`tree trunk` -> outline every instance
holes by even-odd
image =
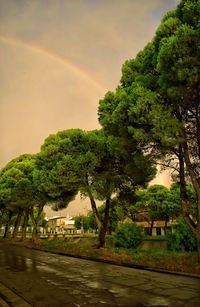
[[[200,200],[200,185],[199,174],[195,173],[193,166],[190,160],[189,151],[188,146],[186,141],[184,144],[183,142],[183,151],[184,159],[186,166],[186,168],[188,172],[193,186],[197,196],[197,199]]]
[[[200,264],[200,199],[198,199],[197,202],[197,224],[196,231],[197,247],[198,257],[198,261]]]
[[[167,224],[169,220],[169,218],[167,216],[165,219],[164,229],[164,233],[166,236]]]
[[[6,222],[4,235],[3,238],[8,238],[9,236],[9,231],[11,219],[13,215],[13,212],[12,211],[8,211],[8,217]]]
[[[38,236],[38,225],[42,212],[43,212],[44,204],[41,204],[38,208],[37,216],[35,218],[34,215],[34,206],[32,209],[31,207],[30,214],[33,225],[32,240],[35,241],[37,240]]]
[[[149,235],[152,236],[153,228],[154,224],[154,220],[152,220],[151,223]]]
[[[113,231],[112,226],[109,221],[108,230],[109,231],[107,231],[109,235],[112,235],[112,231]]]
[[[101,222],[101,221],[98,210],[97,209],[96,203],[91,191],[88,179],[88,176],[86,175],[85,181],[87,188],[87,192],[90,200],[91,206],[94,216],[97,228],[98,228],[98,231],[100,231],[102,223]]]
[[[198,261],[200,264],[200,187],[198,179],[196,177],[191,164],[188,151],[187,144],[184,144],[183,149],[181,144],[179,147],[180,147],[179,165],[180,169],[180,185],[181,199],[183,215],[184,219],[196,238],[197,242]],[[189,214],[189,206],[187,193],[186,189],[185,174],[184,165],[184,161],[185,159],[186,169],[188,170],[197,198],[197,224],[192,220]]]
[[[190,205],[188,199],[187,190],[186,190],[185,171],[184,158],[183,153],[183,149],[181,144],[179,147],[179,169],[180,187],[180,195],[182,211],[184,219],[187,224],[195,236],[196,238],[196,226],[195,222],[191,219],[190,214]]]
[[[4,213],[6,210],[5,209],[1,209],[0,212],[0,230],[1,228],[3,223],[3,219]]]
[[[92,210],[94,215],[95,220],[97,228],[98,228],[98,231],[100,231],[102,224],[102,222],[101,222],[99,214],[97,209],[95,200],[94,199],[92,194],[89,195],[89,196]]]
[[[99,243],[98,248],[104,248],[105,246],[105,239],[108,225],[109,219],[110,200],[110,198],[108,198],[107,200],[106,198],[105,210],[102,226],[101,226],[99,234]]]
[[[136,221],[136,214],[130,214],[130,217],[133,223],[134,222]]]
[[[16,239],[18,234],[18,230],[21,220],[23,212],[24,211],[20,210],[17,215],[16,221],[15,222],[14,229],[12,237],[14,239]]]
[[[32,241],[35,241],[33,242],[37,241],[38,237],[38,234],[37,223],[38,222],[32,221],[33,226],[32,235]]]
[[[29,214],[30,209],[28,207],[26,210],[25,208],[24,215],[24,219],[22,227],[22,240],[25,240],[26,238],[26,229],[28,224]]]

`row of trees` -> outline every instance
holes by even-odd
[[[19,226],[22,225],[22,238],[25,239],[26,237],[26,229],[30,218],[33,226],[33,239],[36,239],[37,235],[37,229],[38,223],[41,218],[43,211],[44,205],[53,200],[45,191],[39,189],[34,179],[35,168],[36,162],[36,155],[31,155],[27,154],[19,157],[13,160],[6,165],[0,172],[0,227],[3,223],[5,226],[5,230],[4,237],[8,237],[10,225],[14,219],[14,225],[13,238],[17,237]]]
[[[86,132],[79,129],[69,130],[60,132],[47,138],[41,148],[41,152],[36,155],[25,155],[10,162],[0,173],[0,211],[6,213],[9,220],[14,211],[17,215],[16,224],[23,211],[25,225],[28,213],[32,215],[35,226],[45,203],[53,202],[56,208],[61,208],[74,198],[79,191],[84,195],[89,197],[99,235],[99,247],[104,246],[110,213],[111,202],[115,196],[124,203],[134,203],[135,193],[138,188],[146,187],[148,183],[155,175],[155,162],[171,167],[177,172],[180,189],[180,197],[183,216],[197,240],[199,260],[200,262],[200,48],[200,0],[182,0],[176,10],[169,12],[163,19],[152,41],[134,59],[126,61],[122,69],[122,75],[120,83],[115,92],[108,92],[99,104],[98,116],[103,130]],[[196,197],[195,214],[191,214],[192,208],[187,188],[187,182],[192,184]],[[105,203],[105,212],[102,221],[96,206],[97,198]],[[38,215],[34,218],[33,209],[38,209]]]
[[[200,260],[200,48],[200,0],[182,0],[176,9],[166,14],[157,30],[153,40],[133,59],[126,61],[122,68],[122,75],[120,83],[115,92],[108,92],[100,102],[99,109],[99,122],[110,135],[118,135],[131,143],[137,141],[144,152],[150,153],[159,161],[168,167],[175,169],[179,176],[182,211],[184,218],[197,240],[199,262]],[[186,186],[189,179],[195,191],[197,199],[196,214],[190,215],[191,205]]]
[[[124,144],[121,139],[111,136],[107,136],[103,130],[87,132],[77,129],[59,132],[54,135],[50,135],[43,144],[39,153],[35,155],[24,155],[12,161],[0,171],[0,194],[1,214],[7,214],[7,219],[5,235],[6,236],[10,221],[13,214],[17,215],[13,237],[16,238],[18,227],[23,213],[24,216],[23,231],[23,238],[25,238],[25,231],[27,224],[29,215],[31,216],[34,228],[33,235],[34,239],[37,231],[37,225],[41,215],[44,205],[52,202],[55,209],[60,209],[66,207],[69,202],[74,199],[79,191],[85,196],[89,197],[99,235],[99,247],[104,247],[110,212],[110,205],[113,195],[121,197],[130,197],[138,187],[145,187],[155,174],[155,168],[152,164],[152,160],[150,155],[144,155],[141,150],[137,149],[136,144],[129,146],[125,151]],[[97,199],[105,202],[105,213],[103,219],[101,219],[96,204]],[[35,207],[37,210],[37,216],[33,214]]]

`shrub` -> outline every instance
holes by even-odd
[[[182,217],[179,221],[179,222],[175,227],[175,232],[173,233],[167,233],[168,245],[168,249],[174,251],[196,251],[197,249],[197,242],[195,237],[190,229],[183,219]]]
[[[143,228],[134,223],[125,223],[127,224],[123,224],[118,227],[114,236],[114,239],[115,247],[130,248],[136,248],[140,243],[143,239],[144,235],[143,230]]]

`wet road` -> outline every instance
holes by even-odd
[[[32,305],[38,307],[77,306],[128,306],[192,306],[190,307],[200,306],[200,279],[153,272],[140,270],[84,260],[37,251],[15,246],[11,246],[0,243],[0,281],[21,296]]]

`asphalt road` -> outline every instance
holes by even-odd
[[[31,306],[41,307],[76,306],[90,306],[92,307],[105,306],[189,306],[193,307],[200,306],[200,279],[141,270],[102,263],[53,254],[29,249],[16,246],[11,246],[0,243],[0,282],[19,296],[24,298]]]

